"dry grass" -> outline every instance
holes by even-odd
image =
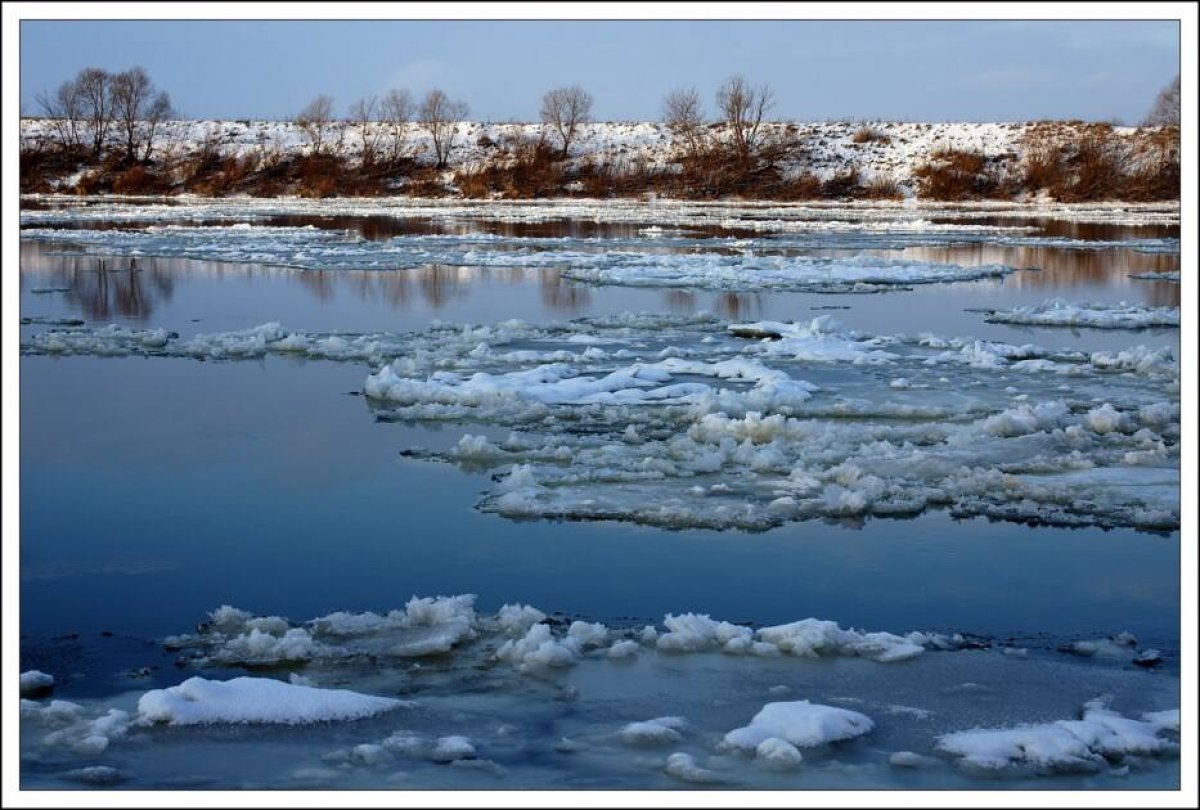
[[[889,145],[891,142],[891,138],[885,134],[868,126],[864,125],[854,132],[850,139],[853,144],[860,145],[871,143],[877,143],[881,145]]]
[[[998,169],[984,154],[963,150],[943,148],[931,153],[929,161],[915,168],[913,174],[916,181],[919,195],[924,198],[941,201],[954,201],[995,198],[1000,198],[1012,195],[1002,182]]]

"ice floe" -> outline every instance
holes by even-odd
[[[778,746],[773,745],[761,752],[762,744],[773,739],[779,739],[799,748],[819,746],[850,739],[869,733],[874,727],[874,722],[863,714],[845,709],[817,704],[801,701],[768,703],[751,720],[749,725],[731,731],[724,736],[724,743],[734,748],[764,753],[771,759],[779,757]]]
[[[1155,327],[1178,327],[1180,323],[1180,312],[1178,308],[1146,307],[1121,302],[1116,304],[1075,303],[1061,299],[1053,299],[1036,304],[992,311],[985,318],[987,322],[1020,325],[1060,327],[1082,327],[1104,329],[1141,329]]]
[[[966,266],[860,255],[837,257],[800,256],[781,251],[784,246],[769,243],[736,247],[705,243],[702,248],[681,244],[677,252],[639,250],[640,242],[630,244],[565,240],[530,240],[493,236],[399,236],[386,240],[370,240],[348,231],[302,227],[177,226],[167,225],[135,230],[91,230],[30,228],[22,231],[23,239],[62,242],[103,256],[146,256],[267,265],[306,270],[403,270],[435,264],[476,267],[562,270],[565,276],[585,283],[645,287],[678,287],[734,291],[757,290],[802,290],[820,292],[875,292],[913,285],[943,283],[1003,277],[1015,269],[997,264]]]
[[[912,231],[969,233],[976,230],[991,234],[1023,230],[1027,225],[1004,226],[982,225],[967,221],[986,217],[1033,221],[1051,219],[1070,222],[1114,224],[1179,224],[1179,204],[1096,203],[1076,204],[1050,203],[1024,204],[1000,201],[940,203],[930,201],[831,203],[714,202],[659,199],[653,201],[612,199],[594,200],[441,200],[397,197],[370,199],[234,198],[216,199],[182,196],[154,200],[93,196],[82,206],[74,195],[23,195],[23,199],[46,203],[47,207],[21,210],[22,227],[94,221],[164,223],[208,221],[253,222],[279,216],[351,216],[452,222],[487,221],[510,223],[540,223],[571,220],[665,228],[691,228],[720,226],[725,228],[769,233],[821,230],[882,229]]]
[[[1178,715],[1170,712],[1148,714],[1140,721],[1127,718],[1109,709],[1099,699],[1086,703],[1079,719],[995,729],[976,729],[943,735],[936,740],[938,749],[958,757],[962,765],[990,771],[1024,768],[1050,772],[1096,771],[1129,756],[1159,756],[1176,752],[1179,746],[1160,732],[1178,729]]]
[[[178,686],[147,692],[138,700],[137,719],[142,724],[199,725],[217,723],[256,723],[295,725],[331,721],[356,720],[412,704],[396,699],[363,694],[341,689],[321,689],[296,685],[268,678],[240,677],[225,681],[215,681],[193,676]]]
[[[1172,348],[1133,345],[1117,350],[1062,349],[929,334],[874,335],[846,329],[827,315],[803,322],[722,323],[710,317],[624,315],[537,326],[514,321],[487,326],[436,325],[422,332],[346,335],[293,332],[274,322],[238,332],[186,336],[160,329],[48,329],[23,339],[24,354],[140,355],[231,360],[273,356],[366,363],[372,368],[363,385],[371,411],[381,420],[472,424],[450,450],[401,449],[411,457],[450,461],[494,480],[478,507],[507,517],[624,520],[676,528],[703,527],[763,530],[796,519],[910,516],[931,509],[1020,521],[1170,530],[1178,525],[1179,365]]]

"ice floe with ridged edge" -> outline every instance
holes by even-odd
[[[1163,756],[1177,754],[1179,744],[1161,734],[1179,730],[1179,710],[1146,713],[1140,721],[1125,717],[1107,707],[1103,698],[1085,703],[1079,719],[1039,724],[1029,724],[1006,728],[975,729],[941,735],[936,744],[939,750],[958,757],[958,762],[964,767],[993,772],[1021,769],[1044,773],[1085,772],[1098,771],[1129,756]]]
[[[281,616],[256,617],[249,613],[229,606],[223,606],[212,612],[208,621],[201,625],[197,634],[167,637],[163,642],[169,649],[192,649],[202,659],[217,663],[268,666],[358,655],[368,655],[397,658],[416,658],[444,654],[475,636],[474,594],[448,597],[411,598],[403,610],[393,610],[386,614],[337,612],[313,619],[302,626],[294,626]]]
[[[1116,351],[1061,350],[931,334],[874,336],[847,330],[825,315],[807,322],[724,324],[711,318],[677,319],[632,315],[541,326],[509,321],[491,326],[436,327],[402,335],[315,335],[267,324],[253,329],[183,338],[162,330],[50,330],[27,338],[21,351],[34,354],[155,355],[233,360],[273,355],[369,363],[374,370],[363,383],[368,407],[378,419],[423,422],[467,422],[513,429],[506,438],[466,431],[449,450],[401,449],[410,457],[450,461],[494,479],[478,507],[508,517],[631,521],[674,528],[707,527],[761,531],[796,519],[906,516],[945,507],[954,514],[1067,525],[1131,526],[1158,531],[1178,526],[1179,364],[1171,347],[1132,346]],[[836,381],[822,379],[823,369],[838,370]]]
[[[984,319],[990,323],[1050,327],[1081,327],[1101,329],[1142,329],[1156,327],[1178,327],[1180,323],[1180,312],[1178,308],[1156,307],[1145,307],[1122,302],[1114,304],[1077,303],[1058,298],[1031,305],[991,311]]]

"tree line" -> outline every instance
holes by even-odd
[[[93,158],[99,159],[114,134],[127,162],[150,160],[161,124],[175,114],[168,94],[158,89],[142,66],[114,74],[100,68],[87,67],[53,91],[35,97],[61,146],[70,151],[89,149]],[[467,102],[451,99],[442,89],[430,89],[418,103],[406,89],[396,89],[355,100],[340,119],[335,113],[332,96],[316,95],[293,119],[316,154],[343,144],[347,131],[357,138],[362,162],[368,167],[380,162],[395,162],[402,154],[406,125],[416,123],[430,135],[437,169],[448,167],[458,124],[470,115]],[[775,94],[768,85],[754,86],[741,75],[732,75],[715,92],[716,117],[710,121],[705,114],[700,93],[693,87],[674,90],[663,98],[661,120],[691,159],[718,148],[743,161],[751,160],[765,145],[763,122],[775,105]],[[545,138],[549,132],[558,138],[558,157],[566,160],[581,125],[592,121],[593,96],[578,84],[549,90],[543,95],[539,112]],[[1178,126],[1180,84],[1178,76],[1159,95],[1143,123],[1150,126]]]
[[[63,82],[54,92],[42,92],[35,100],[52,123],[58,142],[65,149],[73,152],[89,148],[93,158],[100,159],[112,134],[116,136],[127,162],[149,161],[153,151],[155,138],[162,124],[174,114],[169,94],[157,88],[144,68],[139,66],[117,73],[94,67],[84,68],[73,78]]]

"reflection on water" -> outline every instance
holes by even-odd
[[[1136,280],[1131,283],[1128,276],[1148,272],[1172,272],[1179,268],[1179,255],[1139,253],[1130,249],[1096,251],[1066,250],[1049,247],[1033,247],[991,245],[933,246],[911,247],[903,251],[904,258],[939,263],[971,265],[976,264],[1000,264],[1023,269],[1037,269],[1038,272],[1017,273],[1007,278],[1004,282],[1017,288],[1030,288],[1053,296],[1074,287],[1134,286],[1135,296],[1148,305],[1178,307],[1180,302],[1180,286],[1176,284]]]
[[[105,259],[77,256],[66,256],[47,262],[47,272],[38,274],[38,285],[65,289],[65,299],[91,320],[102,321],[118,318],[139,321],[148,320],[158,302],[169,302],[175,292],[176,276],[159,261],[135,258]],[[22,249],[22,270],[25,266],[25,251]],[[22,271],[21,282],[23,287],[27,278]]]
[[[591,305],[591,295],[589,289],[582,285],[568,281],[562,277],[560,270],[547,270],[541,276],[540,282],[541,298],[547,308],[568,316],[572,316],[585,310]]]
[[[423,328],[434,318],[480,323],[509,319],[548,320],[631,311],[709,312],[729,320],[804,318],[821,305],[837,305],[847,326],[882,333],[912,328],[911,312],[921,312],[921,327],[947,334],[983,336],[978,317],[963,314],[963,309],[1025,305],[1056,296],[1085,301],[1124,301],[1149,306],[1180,306],[1179,284],[1132,279],[1133,274],[1178,271],[1180,255],[1145,253],[1124,249],[1086,250],[973,243],[865,251],[785,249],[786,253],[841,257],[860,252],[891,258],[963,265],[1002,264],[1022,269],[1002,280],[930,286],[878,296],[820,295],[809,293],[735,293],[671,289],[592,287],[565,279],[560,268],[484,268],[434,264],[403,271],[342,270],[300,271],[257,264],[239,264],[159,258],[107,259],[77,254],[69,245],[23,241],[20,246],[21,289],[65,288],[63,296],[22,296],[22,315],[84,317],[96,323],[125,320],[177,329],[188,322],[223,323],[235,329],[275,320],[300,328],[339,330]],[[426,234],[490,233],[516,237],[639,238],[637,250],[675,250],[663,239],[644,238],[645,225],[568,220],[521,222],[338,216],[282,216],[261,222],[277,226],[313,226],[350,230],[372,240]],[[1103,240],[1178,236],[1178,226],[1081,223],[1045,219],[980,216],[968,224],[1008,226],[1038,225],[1041,235]],[[751,235],[714,226],[686,228],[696,238]],[[90,222],[81,226],[104,227],[112,223]]]

